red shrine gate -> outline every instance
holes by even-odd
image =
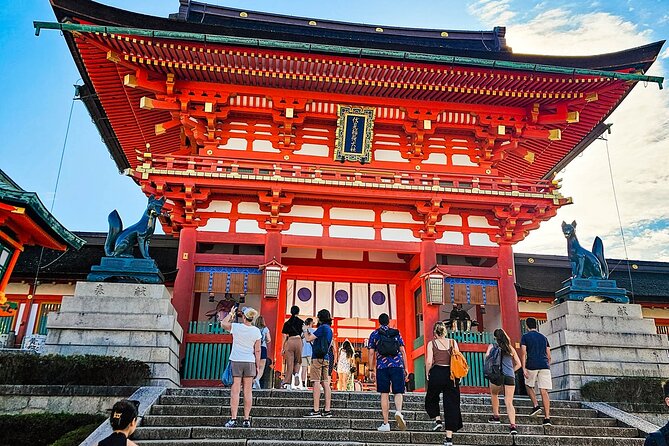
[[[217,381],[230,337],[206,321],[207,313],[226,295],[259,307],[276,340],[288,306],[297,303],[309,316],[322,305],[340,313],[341,335],[361,339],[382,307],[391,312],[405,338],[419,386],[424,375],[424,346],[436,321],[447,318],[453,303],[463,303],[479,324],[479,332],[455,333],[475,368],[491,329],[502,326],[517,343],[520,331],[512,246],[571,201],[561,196],[553,175],[603,131],[605,119],[638,81],[659,81],[641,74],[657,56],[661,43],[608,55],[577,57],[516,55],[506,46],[503,27],[489,32],[474,32],[372,27],[250,12],[208,5],[203,11],[186,2],[172,20],[147,17],[79,0],[52,0],[59,24],[37,23],[37,28],[61,28],[86,83],[80,92],[118,165],[141,186],[143,193],[166,197],[170,216],[162,222],[165,231],[179,237],[178,269],[173,298],[182,327],[188,328],[184,348],[187,385]],[[425,286],[436,274],[443,276],[431,288]]]

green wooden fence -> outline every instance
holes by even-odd
[[[36,334],[43,335],[47,335],[47,318],[49,313],[55,311],[59,311],[61,304],[59,303],[43,303],[40,310],[39,317]]]
[[[225,330],[221,327],[220,323],[216,322],[202,321],[191,321],[189,324],[188,334],[229,334],[229,332]]]
[[[0,318],[0,334],[5,334],[10,332],[13,324],[13,321],[14,317],[12,316],[3,316],[1,317]]]
[[[190,380],[220,380],[231,351],[231,344],[198,342],[196,343],[187,343],[186,350],[183,379]]]
[[[447,337],[453,339],[459,343],[478,344],[490,344],[495,342],[492,333],[488,332],[479,332],[457,331],[447,331]]]
[[[485,352],[468,352],[462,352],[469,366],[469,372],[460,382],[460,386],[486,387],[488,386],[488,382],[483,373],[484,367]]]

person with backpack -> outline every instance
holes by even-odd
[[[435,420],[433,431],[445,430],[447,435],[443,446],[453,446],[453,432],[460,430],[463,426],[460,404],[460,391],[458,379],[451,379],[451,357],[453,352],[459,350],[456,340],[446,338],[446,325],[442,322],[437,322],[433,328],[434,338],[428,345],[426,351],[427,389],[425,400],[425,408],[429,417]],[[440,397],[443,392],[444,421],[442,421],[439,405]]]
[[[318,326],[313,334],[306,331],[304,335],[306,340],[312,344],[312,361],[310,373],[310,377],[313,387],[313,410],[304,417],[308,418],[315,418],[319,417],[328,418],[332,417],[331,406],[331,395],[332,391],[330,385],[331,374],[334,361],[334,353],[332,348],[333,336],[333,332],[331,326],[332,321],[330,312],[326,309],[322,309],[317,313],[318,322]],[[322,386],[325,400],[324,411],[319,411],[321,387]]]
[[[513,398],[515,390],[515,371],[521,368],[521,363],[516,351],[511,345],[510,339],[503,329],[496,329],[493,333],[497,344],[490,344],[487,350],[484,368],[484,372],[490,383],[491,402],[493,414],[488,423],[496,424],[500,424],[499,407],[499,395],[500,391],[504,390],[504,398],[510,425],[509,429],[511,435],[517,435],[516,418],[516,411],[513,405]]]
[[[301,370],[302,384],[302,390],[307,390],[308,377],[309,369],[311,365],[312,359],[312,347],[311,343],[307,341],[306,336],[307,333],[313,334],[315,332],[315,328],[312,328],[313,322],[313,318],[310,317],[305,320],[303,331],[304,338],[303,339]]]
[[[302,390],[301,368],[302,354],[302,338],[304,321],[298,317],[300,309],[298,306],[291,306],[291,316],[284,324],[282,329],[283,341],[281,353],[285,361],[286,367],[284,380],[285,380],[284,386],[288,389],[293,390]]]
[[[381,406],[383,418],[383,423],[377,430],[383,432],[390,432],[389,415],[389,395],[392,388],[396,410],[395,419],[399,430],[406,430],[406,423],[402,413],[403,395],[405,391],[405,382],[407,375],[407,358],[403,340],[398,330],[389,327],[390,319],[387,313],[382,313],[378,319],[380,326],[370,336],[368,344],[369,350],[369,365],[373,380],[376,381],[377,390],[381,395]]]
[[[649,434],[644,443],[644,446],[669,446],[669,423],[658,430]],[[662,383],[664,395],[664,401],[667,406],[669,406],[669,381]]]
[[[535,385],[539,387],[542,399],[543,410],[544,414],[543,425],[547,426],[551,426],[550,413],[550,401],[548,391],[552,389],[552,380],[550,368],[550,347],[547,337],[537,331],[537,322],[535,318],[530,317],[525,320],[528,331],[521,338],[521,357],[526,389],[529,396],[533,404],[533,408],[530,415],[534,416],[540,413],[542,409],[538,403],[535,391]]]

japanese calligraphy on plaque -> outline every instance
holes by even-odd
[[[371,161],[371,152],[375,111],[375,107],[362,107],[338,105],[338,117],[335,146],[334,157],[334,161],[356,161],[363,164]]]

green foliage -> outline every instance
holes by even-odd
[[[68,414],[64,413],[56,414],[45,413],[41,414],[13,415],[0,415],[0,445],[25,446],[47,446],[57,440],[65,434],[78,428],[83,425],[98,425],[106,418],[101,415],[79,414]]]
[[[110,386],[134,386],[143,385],[150,377],[150,369],[148,365],[142,362],[120,357],[88,355],[77,355],[73,356],[0,353],[0,384],[29,385],[87,385]]]
[[[82,426],[67,433],[49,446],[79,446],[101,423],[93,423],[86,425]]]
[[[663,380],[658,378],[638,377],[624,377],[614,379],[598,381],[593,381],[585,384],[581,389],[581,394],[584,400],[590,401],[609,402],[633,403],[656,404],[664,402],[664,393],[662,387]]]

